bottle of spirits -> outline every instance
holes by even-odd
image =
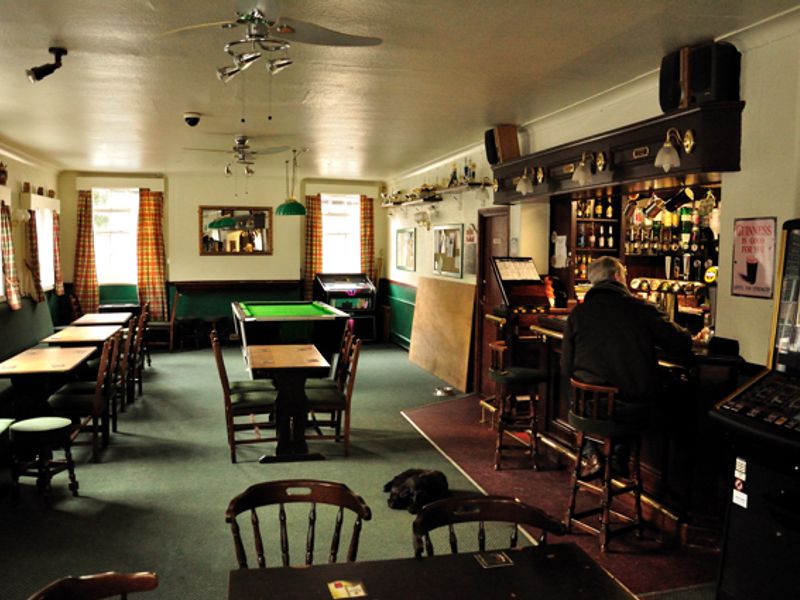
[[[596,244],[596,237],[594,229],[594,225],[590,227],[590,232],[588,240],[588,244],[589,248],[594,248]]]
[[[608,219],[612,219],[614,214],[612,198],[609,196],[607,199],[607,204],[605,212],[605,217]]]
[[[600,227],[599,236],[597,239],[597,243],[599,248],[604,248],[606,240],[605,236],[604,227],[602,224]]]
[[[609,225],[608,231],[608,235],[606,241],[606,247],[610,249],[614,247],[613,226]]]
[[[599,198],[596,198],[594,203],[595,205],[594,211],[595,218],[602,218],[603,214],[603,212],[602,199],[598,197]]]
[[[576,208],[575,210],[576,218],[583,218],[583,203],[581,200],[577,200],[576,203]]]
[[[577,237],[576,244],[578,248],[584,248],[586,244],[585,227],[582,223],[578,228],[578,233]]]

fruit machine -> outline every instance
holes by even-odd
[[[775,301],[768,364],[746,383],[714,406],[710,414],[712,420],[722,427],[732,447],[733,455],[725,480],[730,489],[722,544],[722,557],[717,589],[718,600],[738,600],[748,598],[800,598],[800,579],[796,574],[800,552],[800,218],[784,223],[779,251],[776,288],[780,296]]]
[[[376,337],[376,322],[375,317],[376,305],[376,288],[368,276],[363,273],[349,274],[341,274],[321,273],[316,275],[313,288],[313,298],[350,314],[354,321],[354,334],[363,341],[373,341]]]

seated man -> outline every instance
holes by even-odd
[[[626,269],[618,259],[604,255],[589,265],[588,277],[592,286],[585,296],[584,302],[574,308],[568,318],[562,345],[561,369],[564,377],[571,377],[590,384],[611,385],[618,388],[621,401],[616,410],[621,411],[625,403],[636,404],[653,403],[660,397],[662,386],[656,352],[656,347],[673,356],[690,356],[692,340],[688,331],[668,320],[667,316],[654,305],[632,295],[626,286]],[[584,475],[592,474],[602,469],[596,447],[590,445],[590,454],[584,457]],[[627,466],[627,452],[621,447],[615,449],[612,467],[623,474]]]

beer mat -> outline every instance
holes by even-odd
[[[475,554],[474,556],[478,563],[484,568],[491,568],[509,566],[515,565],[513,561],[505,552],[499,551],[497,552],[491,552]]]
[[[366,589],[362,581],[335,580],[327,583],[327,585],[332,598],[337,599],[347,598],[366,597],[367,595]]]

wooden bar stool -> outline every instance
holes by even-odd
[[[504,341],[500,340],[489,343],[490,361],[489,376],[496,386],[495,400],[499,415],[497,422],[497,432],[494,469],[500,470],[503,451],[520,448],[530,455],[532,469],[537,470],[538,448],[536,402],[538,398],[538,386],[547,380],[547,374],[534,368],[506,366],[508,347]],[[528,434],[528,444],[523,446],[512,446],[505,443],[504,432],[520,432]]]
[[[53,475],[66,470],[69,476],[69,487],[73,496],[78,497],[78,483],[75,473],[75,467],[71,451],[71,436],[73,428],[70,419],[59,417],[38,417],[15,422],[9,426],[12,455],[13,496],[15,500],[19,498],[19,477],[24,476],[34,476],[37,480],[37,488],[44,498],[47,505],[50,503],[51,481]],[[66,457],[62,460],[53,459],[53,450],[57,448],[62,448]]]
[[[576,431],[577,455],[571,481],[571,493],[565,521],[568,531],[574,525],[599,536],[601,551],[605,551],[611,538],[635,529],[639,538],[642,533],[640,450],[640,434],[649,424],[650,409],[645,405],[625,405],[624,410],[619,402],[614,409],[619,390],[615,387],[588,384],[574,379],[570,379],[572,394],[568,422]],[[621,486],[615,487],[612,482],[612,455],[614,443],[630,442],[629,477],[617,479],[626,479]],[[599,452],[604,460],[604,468],[598,473],[581,476],[581,457],[589,441],[595,441],[600,447]],[[580,487],[600,496],[600,505],[576,513],[576,496]],[[631,517],[612,509],[612,503],[615,497],[627,493],[633,494],[635,516]],[[600,513],[600,524],[599,528],[582,520]],[[612,516],[624,524],[612,528],[610,520]],[[600,476],[599,488],[593,481]]]

